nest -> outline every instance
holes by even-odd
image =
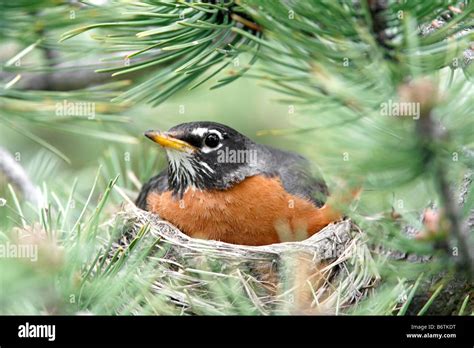
[[[337,314],[346,312],[371,289],[378,278],[370,251],[360,230],[348,219],[330,225],[308,239],[298,242],[288,242],[263,246],[244,246],[209,240],[194,239],[184,234],[171,224],[152,214],[130,205],[117,215],[125,221],[125,229],[116,249],[125,250],[131,245],[144,240],[148,241],[146,261],[142,267],[152,266],[154,274],[152,292],[178,307],[183,314]]]

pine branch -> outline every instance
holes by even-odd
[[[41,192],[36,185],[35,186],[23,168],[6,149],[0,147],[0,173],[4,175],[8,180],[12,184],[19,188],[22,193],[25,200],[30,202],[36,206],[41,206],[44,202],[43,197]]]
[[[469,237],[469,232],[467,229],[467,224],[462,224],[461,216],[448,181],[446,171],[443,165],[437,164],[434,175],[436,179],[436,183],[440,191],[446,216],[450,222],[451,230],[450,230],[456,239],[461,261],[459,266],[462,271],[466,273],[469,277],[473,277],[474,273],[474,247],[472,246],[472,242]]]
[[[408,85],[405,85],[401,91],[403,100],[409,101],[420,105],[420,116],[419,121],[416,125],[416,132],[420,140],[420,145],[424,154],[425,162],[425,167],[428,172],[433,165],[433,177],[441,197],[445,214],[450,223],[450,231],[456,240],[460,256],[460,270],[465,271],[470,276],[474,275],[474,248],[471,244],[466,224],[463,224],[459,210],[459,206],[450,187],[445,163],[441,159],[436,149],[438,143],[448,136],[441,131],[438,124],[433,120],[433,109],[437,102],[438,97],[437,92],[433,84],[428,81],[415,81]]]
[[[84,32],[94,29],[100,29],[106,34],[94,37],[108,46],[120,45],[123,57],[123,62],[96,71],[102,73],[112,73],[113,77],[152,68],[148,78],[114,100],[119,101],[125,100],[134,102],[145,101],[157,105],[178,91],[187,88],[193,88],[205,82],[231,63],[238,56],[240,47],[246,46],[257,47],[255,42],[233,30],[237,27],[260,36],[260,28],[242,13],[239,6],[232,1],[228,2],[162,2],[122,3],[118,1],[112,5],[124,7],[120,17],[111,17],[110,21],[88,24],[62,34],[62,41],[67,40]],[[231,80],[244,73],[246,69],[242,69],[241,73],[235,73]]]
[[[387,21],[385,14],[389,7],[389,0],[369,0],[368,3],[372,20],[372,30],[375,36],[376,40],[379,45],[385,49],[385,55],[388,59],[392,59],[396,60],[393,50],[394,47],[388,41],[394,38],[387,33],[388,26]]]

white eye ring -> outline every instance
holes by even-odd
[[[224,138],[221,132],[218,131],[214,129],[209,130],[206,135],[206,136],[210,134],[216,134],[219,138],[221,140]]]
[[[193,129],[191,133],[200,137],[204,137],[210,134],[214,134],[218,135],[219,139],[223,140],[222,139],[224,138],[222,133],[219,131],[215,129],[210,129],[202,127],[198,127],[200,128]]]

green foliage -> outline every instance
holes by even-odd
[[[117,96],[124,87],[129,85],[129,81],[106,81],[99,86],[81,85],[81,80],[87,79],[87,72],[72,73],[80,69],[90,70],[95,60],[83,60],[82,64],[76,63],[80,59],[85,59],[84,51],[95,56],[99,51],[87,40],[79,40],[70,45],[58,44],[59,36],[77,21],[82,21],[88,18],[104,18],[103,13],[91,5],[46,0],[42,1],[25,1],[15,2],[1,2],[0,7],[0,21],[2,45],[6,48],[2,55],[2,67],[0,77],[0,125],[20,134],[57,155],[67,162],[71,161],[62,151],[38,134],[43,129],[53,130],[75,134],[84,134],[104,140],[132,143],[137,143],[135,138],[117,132],[109,133],[115,124],[129,123],[128,119],[120,114],[126,109],[126,105],[118,106],[108,101]],[[107,131],[98,128],[85,117],[68,117],[58,112],[59,108],[70,103],[87,103],[94,106],[95,111],[93,117],[102,123],[110,125]],[[56,89],[55,84],[63,85],[74,84],[77,80],[77,88],[60,87]],[[10,58],[3,59],[10,52]],[[109,9],[107,16],[113,13]]]

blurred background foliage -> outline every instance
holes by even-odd
[[[457,258],[451,258],[449,248],[439,246],[438,240],[415,241],[400,232],[406,224],[421,231],[420,213],[430,204],[443,207],[446,203],[438,178],[443,176],[457,189],[473,167],[474,136],[472,79],[473,1],[282,1],[259,0],[225,1],[26,1],[0,1],[0,53],[2,68],[0,75],[0,145],[8,150],[41,190],[49,209],[39,209],[24,201],[9,178],[0,176],[0,194],[7,202],[0,210],[2,238],[11,238],[12,228],[39,225],[57,236],[72,255],[59,274],[65,277],[55,300],[78,290],[72,274],[88,279],[87,264],[97,254],[97,244],[85,243],[90,252],[76,250],[81,229],[100,230],[105,241],[114,233],[99,227],[119,209],[126,196],[133,200],[141,184],[165,165],[164,153],[140,135],[149,128],[167,129],[177,124],[195,120],[210,120],[227,124],[259,142],[302,153],[320,166],[332,190],[337,191],[340,183],[364,183],[364,194],[350,215],[377,244],[420,255],[439,255],[430,265],[395,264],[380,257],[385,282],[375,299],[361,306],[360,313],[389,314],[403,307],[421,272],[427,277],[444,269],[457,274]],[[423,141],[418,119],[381,116],[381,104],[406,100],[426,107],[424,118],[441,124],[442,136],[430,134]],[[4,295],[0,294],[0,304],[30,281],[33,294],[39,284],[11,265],[9,272],[3,272]],[[67,103],[94,103],[95,115],[58,116],[58,104]],[[99,313],[118,312],[117,308],[101,306],[102,299],[94,304],[83,302],[75,309]],[[458,219],[464,223],[474,205],[473,194],[470,187]],[[46,309],[30,304],[7,307],[0,312],[38,312]],[[89,281],[92,291],[100,291],[107,283]],[[462,291],[461,298],[473,298],[472,289]],[[99,209],[105,190],[108,203]],[[437,287],[423,290],[430,297]],[[457,243],[451,234],[444,243]],[[119,190],[107,190],[112,181]],[[58,312],[72,310],[65,305]]]

